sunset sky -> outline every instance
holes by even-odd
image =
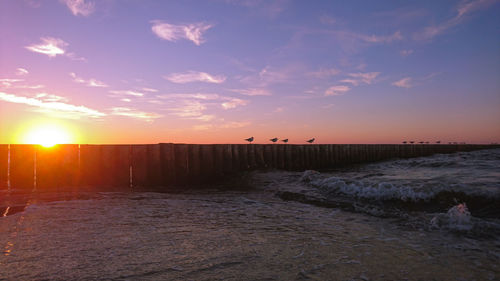
[[[69,133],[74,143],[147,143],[170,142],[205,143],[242,143],[244,138],[254,136],[257,143],[268,143],[270,138],[289,138],[291,143],[303,143],[314,136],[319,143],[399,143],[404,140],[482,143],[500,142],[500,1],[488,0],[451,1],[339,1],[231,0],[183,1],[83,0],[0,0],[0,143],[26,143],[24,136],[39,126],[59,126]]]

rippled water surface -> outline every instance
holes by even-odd
[[[463,167],[435,164],[441,156],[387,162],[323,173],[292,173],[282,172],[258,173],[247,176],[247,188],[190,190],[173,193],[146,193],[15,194],[0,193],[0,224],[0,279],[15,280],[49,279],[178,280],[407,280],[498,280],[500,276],[500,240],[492,226],[492,235],[472,234],[470,229],[451,231],[443,225],[452,223],[453,216],[487,224],[495,224],[498,218],[493,215],[479,217],[465,213],[457,207],[460,202],[444,203],[420,209],[403,210],[400,203],[433,204],[395,196],[365,196],[370,188],[407,188],[427,193],[432,192],[432,185],[446,179],[440,188],[444,190],[480,188],[480,195],[493,199],[498,189],[497,171],[484,163],[493,152],[482,155],[473,153],[447,155],[477,162],[464,169],[475,174],[476,179],[456,173]],[[405,215],[378,215],[362,210],[377,207],[384,211],[387,204]],[[336,204],[332,197],[342,197],[346,204]],[[418,217],[419,223],[411,224],[413,216]],[[466,192],[465,198],[478,192]],[[475,171],[483,168],[492,172]],[[348,192],[357,188],[362,192]]]

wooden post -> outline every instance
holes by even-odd
[[[224,163],[223,166],[223,170],[224,174],[232,174],[234,170],[232,155],[232,145],[230,144],[224,144],[223,147],[223,159]]]
[[[263,150],[264,148],[264,157],[265,165],[268,169],[273,168],[274,168],[273,165],[272,146],[274,145],[270,144],[265,144]]]
[[[287,170],[293,170],[293,166],[294,158],[293,160],[292,150],[294,145],[288,144],[284,146],[285,152],[284,168]]]
[[[249,169],[248,150],[248,145],[246,144],[239,144],[238,147],[240,159],[240,166],[242,171],[248,171]]]
[[[87,189],[94,188],[102,184],[100,179],[102,171],[101,168],[101,151],[99,145],[80,145],[80,187]]]
[[[277,146],[278,151],[277,152],[277,168],[280,169],[285,169],[285,144],[278,144]]]
[[[272,168],[277,169],[278,169],[278,151],[280,146],[279,144],[275,144],[271,146],[272,150]]]
[[[208,182],[212,181],[215,177],[215,145],[200,145],[201,163],[201,175],[202,179],[204,182],[208,181]]]
[[[240,154],[239,145],[235,144],[233,144],[231,145],[232,157],[232,161],[233,171],[237,172],[241,171],[241,165]]]
[[[21,189],[27,191],[33,191],[35,184],[34,180],[35,156],[35,145],[10,145],[10,173],[11,189]]]
[[[253,144],[249,144],[247,145],[248,155],[248,163],[250,167],[250,170],[253,170],[257,168],[256,157],[255,149],[255,145]]]
[[[176,181],[176,175],[177,177],[176,170],[175,149],[173,143],[160,143],[160,156],[162,175],[162,186],[167,187],[173,185]]]
[[[79,165],[78,158],[79,149],[78,145],[70,144],[58,144],[58,145],[51,147],[36,146],[36,181],[37,191],[41,192],[46,191],[72,191],[76,189],[78,182]]]
[[[153,188],[158,189],[162,182],[161,157],[159,144],[149,144],[147,145],[131,145],[131,150],[132,183],[134,189],[151,189]]]
[[[0,144],[0,190],[4,190],[8,188],[8,149],[9,149],[7,144]]]
[[[130,145],[101,145],[101,163],[100,176],[102,179],[102,186],[107,188],[111,186],[113,190],[130,190]]]
[[[188,182],[198,184],[198,183],[202,183],[201,170],[201,156],[200,145],[196,144],[188,144],[188,152],[189,174],[189,178]]]
[[[310,145],[304,145],[304,170],[311,170],[312,168],[311,162],[312,164],[311,156],[312,158],[311,152],[312,150]]]
[[[223,176],[224,172],[224,154],[223,145],[219,144],[216,144],[215,147],[215,170],[217,177],[219,177]]]
[[[179,185],[184,185],[188,182],[189,172],[189,162],[188,145],[186,144],[174,144],[175,158],[175,167],[176,179],[175,183]]]
[[[256,144],[255,147],[255,152],[256,164],[258,169],[264,169],[267,167],[264,158],[264,145],[260,144]]]

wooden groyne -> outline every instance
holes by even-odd
[[[310,169],[326,169],[353,164],[373,162],[397,158],[407,158],[425,156],[441,153],[450,153],[483,149],[500,148],[500,145],[434,144],[409,144],[405,145],[383,144],[329,144],[307,145],[276,144],[187,144],[162,143],[139,145],[86,145],[66,144],[48,148],[37,145],[14,145],[0,144],[0,190],[49,191],[102,190],[127,190],[144,189],[167,190],[172,186],[209,183],[227,176],[247,171],[278,169],[282,170],[299,171]]]

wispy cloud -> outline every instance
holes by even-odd
[[[16,75],[22,76],[25,75],[26,75],[30,72],[27,69],[23,68],[17,68],[16,71]]]
[[[183,39],[191,41],[196,45],[201,45],[204,41],[203,37],[203,33],[214,26],[207,23],[202,22],[183,25],[177,25],[166,23],[159,20],[155,20],[150,23],[152,23],[152,30],[155,35],[162,39],[174,42],[180,39]]]
[[[182,73],[175,73],[167,75],[164,76],[165,79],[171,81],[169,82],[184,84],[184,83],[197,82],[202,82],[219,84],[224,82],[226,79],[226,77],[222,75],[212,75],[205,72],[189,71],[188,72]]]
[[[471,1],[462,1],[456,8],[456,15],[453,17],[439,24],[425,27],[423,30],[414,34],[414,40],[430,40],[436,36],[439,35],[461,23],[465,20],[467,15],[475,11],[479,10],[484,9],[497,2],[497,0],[475,0]]]
[[[328,88],[325,92],[325,96],[335,96],[342,95],[346,92],[347,92],[351,89],[349,86],[341,85],[335,85],[337,86],[332,86]]]
[[[7,88],[12,86],[15,83],[24,81],[24,79],[19,79],[7,78],[3,78],[1,79],[0,80],[0,86],[5,87]]]
[[[68,74],[73,78],[73,80],[74,82],[84,84],[90,87],[108,87],[108,85],[98,80],[92,78],[87,80],[77,76],[75,73],[72,72]]]
[[[271,92],[266,89],[256,88],[250,88],[246,89],[231,89],[231,91],[242,95],[251,96],[268,96],[272,95]]]
[[[322,24],[328,25],[332,25],[336,23],[337,22],[335,18],[331,16],[327,15],[321,15],[319,19]]]
[[[162,115],[152,112],[148,112],[140,111],[135,109],[124,107],[113,107],[110,114],[113,115],[120,116],[124,116],[133,118],[143,120],[147,122],[151,122],[155,119],[163,117],[162,116]]]
[[[236,98],[231,98],[231,99],[227,101],[222,103],[221,106],[225,109],[230,109],[235,108],[239,106],[244,106],[248,104],[249,102],[249,101]]]
[[[412,54],[413,54],[414,50],[410,49],[406,50],[402,50],[399,52],[401,56],[406,57]]]
[[[209,130],[230,129],[236,129],[246,127],[251,125],[251,122],[247,121],[244,121],[240,122],[236,121],[224,122],[222,119],[222,122],[214,124],[215,123],[197,125],[193,126],[194,131],[195,130]]]
[[[350,84],[354,86],[358,86],[360,83],[360,81],[355,79],[351,79],[347,78],[348,79],[344,79],[340,80],[340,82]]]
[[[153,88],[142,88],[142,91],[150,92],[154,93],[158,92],[158,90]]]
[[[259,71],[253,71],[253,73],[249,75],[245,76],[239,78],[239,81],[252,88],[258,88],[262,89],[267,87],[272,84],[283,83],[288,83],[293,82],[294,78],[303,73],[300,69],[300,65],[288,65],[283,67],[277,68],[269,66],[264,67]]]
[[[322,68],[317,71],[311,72],[308,73],[309,76],[312,76],[318,78],[326,78],[337,75],[341,72],[340,70],[333,68]]]
[[[42,37],[41,40],[43,42],[24,47],[33,52],[44,54],[50,57],[54,57],[58,55],[64,55],[66,51],[65,52],[65,48],[69,45],[67,43],[61,39],[50,37]]]
[[[215,101],[219,101],[222,108],[227,110],[228,109],[232,109],[241,106],[247,105],[250,101],[241,99],[228,96],[222,96],[217,94],[195,93],[192,94],[187,93],[183,94],[178,94],[158,95],[157,98],[163,100],[169,100],[173,102],[184,104],[180,109],[181,114],[176,114],[182,117],[186,117],[185,112],[196,112],[201,114],[201,112],[207,109],[206,104],[214,104]],[[189,106],[190,103],[194,106]]]
[[[72,14],[76,16],[80,15],[84,16],[88,16],[94,12],[95,8],[95,3],[90,1],[82,0],[60,0],[61,2],[65,4],[72,13]]]
[[[371,84],[376,77],[381,73],[379,72],[371,72],[363,73],[359,72],[361,73],[352,73],[348,74],[349,76],[354,78],[361,82],[368,84]]]
[[[179,93],[175,94],[176,93],[173,94],[157,95],[157,98],[164,99],[190,99],[209,100],[215,100],[221,98],[218,94],[206,93]]]
[[[42,101],[46,102],[69,102],[69,100],[65,97],[55,95],[46,93],[39,93],[34,96],[38,99],[44,100]]]
[[[411,82],[412,82],[412,79],[410,77],[406,77],[392,83],[392,85],[403,88],[411,88],[413,86]]]
[[[144,93],[133,90],[113,90],[109,91],[109,93],[117,95],[124,95],[129,96],[140,97],[144,96]]]
[[[44,88],[44,85],[31,85],[23,84],[22,82],[26,81],[23,79],[1,78],[3,79],[0,79],[0,87],[2,88],[21,89],[39,89]]]
[[[27,50],[38,53],[46,55],[50,57],[62,56],[66,56],[72,60],[81,61],[86,61],[86,59],[82,57],[78,57],[75,53],[69,52],[68,53],[66,49],[69,44],[63,40],[58,38],[50,37],[42,37],[40,43],[30,45],[25,47]]]
[[[398,41],[403,39],[403,35],[402,37],[400,30],[393,33],[393,34],[385,36],[375,35],[367,35],[363,34],[351,33],[351,36],[359,39],[366,42],[371,43],[390,43],[394,41]]]
[[[54,96],[47,95],[43,95],[38,97],[31,97],[21,96],[0,92],[0,100],[8,102],[20,104],[24,104],[35,108],[42,112],[51,114],[52,113],[62,117],[71,118],[88,117],[95,118],[99,118],[107,115],[106,114],[97,110],[91,109],[87,107],[80,105],[75,105],[59,101],[54,101]]]
[[[285,10],[288,5],[289,0],[225,0],[226,3],[231,4],[238,5],[250,8],[257,9],[261,13],[269,17],[273,18],[277,16]]]
[[[214,119],[215,117],[214,115],[204,114],[204,111],[208,108],[204,104],[199,101],[188,100],[184,100],[179,103],[176,103],[175,107],[167,109],[171,112],[171,114],[182,118],[189,119],[204,121],[209,121]]]

